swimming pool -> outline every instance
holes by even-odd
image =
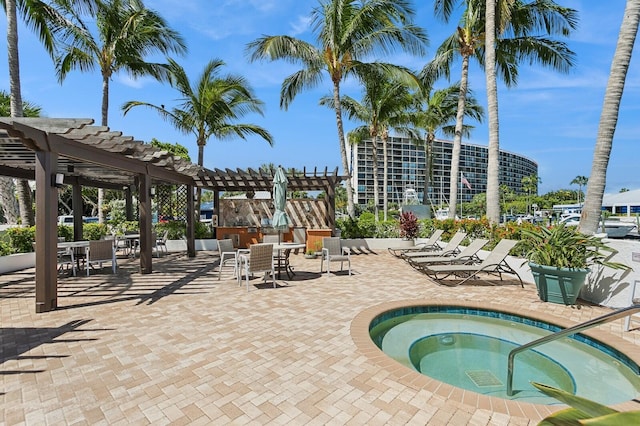
[[[522,353],[515,358],[514,385],[515,394],[509,398],[506,394],[507,358],[510,350],[561,329],[557,325],[510,313],[452,305],[421,305],[396,308],[375,316],[369,326],[369,334],[376,345],[391,358],[412,369],[440,381],[484,395],[517,401],[551,405],[560,403],[556,400],[545,396],[530,385],[531,380],[544,383],[608,405],[628,401],[640,395],[640,369],[637,363],[621,352],[597,340],[581,335],[561,339]]]

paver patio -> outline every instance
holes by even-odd
[[[457,390],[450,392],[444,387],[407,386],[402,378],[406,371],[381,363],[354,343],[352,321],[364,310],[383,303],[405,300],[449,301],[483,303],[514,307],[576,323],[598,316],[611,310],[586,304],[571,307],[540,302],[531,283],[524,290],[510,280],[494,286],[479,282],[457,287],[439,286],[383,251],[352,256],[353,274],[319,275],[319,261],[292,255],[291,262],[298,274],[291,280],[280,280],[277,289],[261,285],[249,292],[229,276],[217,281],[217,256],[203,251],[191,260],[179,253],[154,260],[154,272],[148,276],[137,273],[137,262],[123,264],[116,276],[107,272],[58,280],[58,311],[35,314],[33,269],[0,276],[0,422],[6,424],[340,424],[519,425],[536,424],[549,409],[520,410]],[[622,332],[622,320],[601,326],[598,331],[640,348],[640,330]]]

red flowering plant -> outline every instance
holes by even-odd
[[[400,220],[400,234],[402,238],[409,239],[414,239],[418,236],[419,228],[418,219],[414,213],[410,211],[401,213],[399,220]]]

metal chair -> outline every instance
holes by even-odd
[[[74,249],[70,247],[63,249],[57,249],[57,256],[58,272],[62,272],[66,266],[67,271],[71,266],[73,276],[76,276],[76,270],[77,272],[76,264],[76,260],[74,254]]]
[[[219,262],[218,273],[218,281],[221,277],[222,268],[226,266],[233,266],[233,277],[235,278],[237,275],[238,263],[238,259],[236,250],[234,248],[232,239],[223,239],[218,241],[218,253],[220,258]]]
[[[97,264],[101,269],[104,262],[111,262],[112,266],[112,271],[115,275],[117,268],[117,263],[114,242],[111,240],[98,240],[96,241],[90,241],[86,254],[86,276],[90,275],[89,269]]]
[[[159,239],[155,238],[155,249],[158,256],[159,258],[161,252],[164,252],[164,254],[168,254],[168,250],[166,244],[168,237],[169,230],[165,230],[162,237]]]
[[[267,276],[270,272],[272,279],[274,289],[276,287],[273,254],[273,244],[255,244],[250,246],[248,254],[243,254],[239,256],[240,260],[240,268],[241,272],[245,277],[247,287],[247,291],[249,291],[249,275],[256,273],[265,272],[264,281],[266,284]],[[240,274],[238,278],[240,282]]]
[[[325,260],[327,265],[327,274],[330,274],[330,263],[333,261],[340,261],[340,270],[343,270],[343,263],[348,262],[348,274],[351,275],[350,254],[350,247],[341,247],[341,239],[338,237],[326,237],[322,239],[323,245],[321,263],[321,274],[323,271],[323,267]]]

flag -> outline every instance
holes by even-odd
[[[464,176],[461,172],[461,183],[467,186],[468,189],[472,189],[472,188],[469,182]]]

